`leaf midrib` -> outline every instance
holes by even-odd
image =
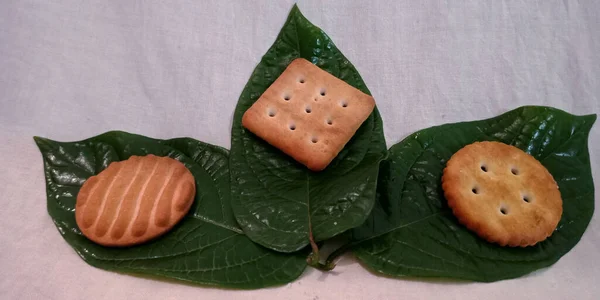
[[[243,232],[241,229],[231,226],[221,223],[201,215],[198,215],[194,213],[192,216],[194,218],[204,222],[232,231],[238,234],[243,234]]]

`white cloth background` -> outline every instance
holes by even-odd
[[[54,1],[5,1],[0,2],[0,299],[435,299],[599,299],[600,219],[597,212],[580,243],[552,267],[518,279],[487,284],[393,279],[368,273],[350,256],[345,256],[333,273],[323,273],[309,268],[299,280],[281,287],[251,291],[222,290],[140,278],[96,269],[86,264],[62,239],[47,213],[41,156],[32,139],[33,134],[63,141],[80,140],[115,128],[162,139],[187,136],[229,148],[232,115],[237,99],[256,64],[274,41],[294,1]],[[297,1],[306,17],[327,32],[345,55],[354,63],[374,95],[383,116],[388,146],[417,130],[438,124],[492,117],[525,104],[551,105],[575,114],[600,113],[600,3],[593,1],[503,1]],[[596,124],[590,136],[590,150],[596,186],[600,186],[600,124]]]

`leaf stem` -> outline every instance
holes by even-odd
[[[332,270],[335,266],[335,264],[325,263],[327,264],[322,264],[320,261],[320,257],[318,245],[315,243],[314,238],[312,232],[312,227],[309,223],[309,239],[312,250],[311,254],[307,257],[307,264],[313,267],[322,271],[328,271]]]
[[[354,242],[350,242],[343,245],[337,249],[328,256],[326,260],[326,265],[330,265],[335,266],[335,260],[339,257],[344,254],[356,245],[360,243],[362,241],[356,241]]]

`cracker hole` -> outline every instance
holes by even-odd
[[[317,137],[312,137],[311,140],[312,143],[317,143],[318,141]]]
[[[327,119],[326,122],[328,125],[333,125],[333,123],[331,119]]]
[[[479,190],[478,189],[474,187],[473,189],[472,187],[472,193],[475,194],[479,194]]]
[[[296,129],[296,125],[292,123],[292,124],[289,125],[289,129],[293,131],[294,130]]]
[[[289,101],[291,98],[292,97],[288,94],[284,94],[283,97],[283,98],[285,101]]]
[[[340,103],[341,106],[345,108],[348,106],[348,102],[345,100],[341,100]]]
[[[480,167],[483,172],[488,172],[488,169],[486,165],[481,165]]]
[[[531,203],[531,201],[530,197],[526,196],[524,196],[522,197],[523,201],[525,201],[527,203]]]
[[[501,206],[500,211],[503,215],[507,215],[508,213],[508,212],[507,208],[503,207],[502,208]]]
[[[301,77],[302,78],[299,78],[298,82],[302,84],[305,83],[305,79]]]
[[[268,109],[268,116],[271,117],[275,117],[276,113],[274,109]]]
[[[306,106],[305,108],[305,112],[307,113],[311,113],[312,111],[312,110],[310,106]]]
[[[511,172],[513,175],[517,175],[519,174],[519,170],[517,168],[513,167],[512,169],[511,167]]]
[[[321,88],[320,93],[321,96],[325,96],[326,94],[326,89],[325,88]]]

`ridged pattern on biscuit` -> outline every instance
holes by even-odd
[[[126,246],[141,243],[162,235],[171,228],[187,213],[193,202],[195,194],[195,183],[191,172],[180,162],[171,158],[148,155],[143,157],[133,156],[125,161],[115,162],[99,174],[91,177],[84,183],[77,197],[76,212],[76,221],[83,234],[90,239],[100,244],[108,246]]]

